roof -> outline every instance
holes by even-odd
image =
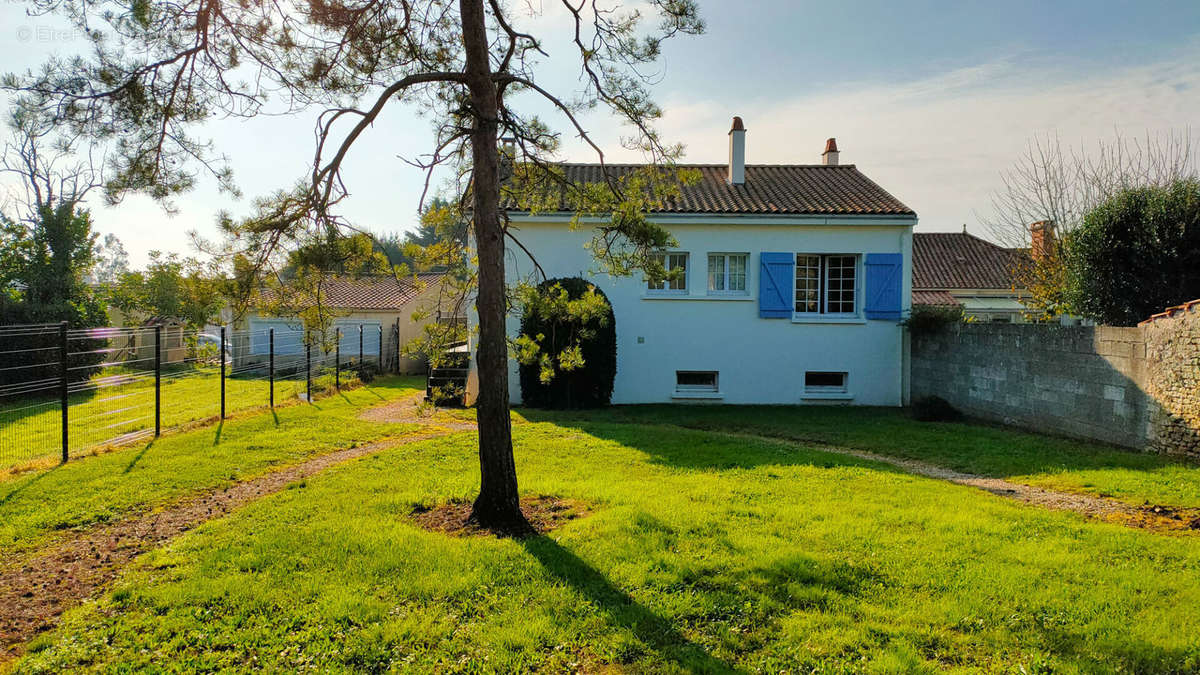
[[[1162,313],[1155,314],[1139,323],[1139,326],[1153,323],[1160,320],[1167,319],[1190,312],[1200,313],[1200,298],[1180,305],[1169,307]]]
[[[915,212],[864,175],[853,165],[745,165],[745,183],[733,186],[727,182],[727,164],[678,164],[675,168],[699,170],[700,180],[695,184],[683,187],[681,197],[655,213],[738,214],[763,215],[887,215],[914,216]],[[560,165],[567,181],[573,184],[602,183],[607,176],[618,178],[646,166],[637,164],[566,163]]]
[[[914,291],[936,289],[1011,289],[1013,284],[1013,269],[1021,254],[966,233],[913,233],[913,275],[912,286]]]
[[[334,309],[387,310],[399,309],[415,298],[430,285],[441,280],[445,273],[426,273],[416,275],[416,280],[411,276],[397,278],[389,275],[354,278],[344,277],[333,277],[325,280],[322,284],[322,304]]]
[[[962,304],[949,292],[945,291],[914,290],[912,293],[912,304],[917,305],[950,306],[958,306]]]

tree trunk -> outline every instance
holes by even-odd
[[[481,482],[480,492],[474,503],[470,522],[503,533],[525,533],[532,529],[521,511],[512,445],[508,398],[508,373],[504,255],[505,244],[499,210],[498,89],[491,77],[486,26],[482,0],[460,0],[460,7],[468,84],[475,122],[471,137],[473,169],[472,184],[473,214],[478,260],[478,287],[476,305],[479,327],[477,362],[479,381],[477,412]]]

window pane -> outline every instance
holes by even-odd
[[[821,260],[820,256],[802,255],[796,255],[796,301],[795,312],[800,313],[815,313],[820,311],[819,295],[820,283],[820,266]]]
[[[826,270],[827,312],[851,314],[855,312],[856,291],[855,287],[857,262],[856,256],[825,256]]]
[[[687,254],[670,254],[668,257],[668,271],[681,270],[679,278],[670,280],[667,287],[671,290],[686,290],[686,280]]]
[[[708,290],[713,291],[718,291],[725,290],[725,269],[726,257],[723,255],[708,255]]]
[[[805,374],[805,389],[810,392],[819,391],[839,391],[844,392],[846,389],[846,379],[847,373],[843,372],[821,372],[807,371]]]
[[[718,391],[718,373],[714,371],[676,371],[676,389],[682,391]]]
[[[729,271],[729,290],[734,291],[746,291],[746,279],[747,255],[732,255],[728,257]]]
[[[665,282],[655,282],[647,280],[647,290],[661,290],[665,288]],[[666,263],[666,258],[665,254],[654,254],[649,257],[654,261],[665,267]]]

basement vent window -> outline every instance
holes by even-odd
[[[806,371],[805,376],[805,394],[844,394],[848,391],[847,386],[847,372],[834,372]]]
[[[718,393],[718,371],[676,371],[676,391],[680,393]]]

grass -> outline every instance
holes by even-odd
[[[69,462],[47,471],[0,475],[0,555],[37,546],[58,531],[112,521],[200,491],[214,489],[267,472],[275,467],[296,463],[314,455],[416,430],[416,425],[387,425],[358,423],[355,418],[364,406],[416,393],[423,388],[423,379],[386,377],[366,386],[316,401],[313,405],[299,405],[237,417],[207,428],[173,434],[133,446]]]
[[[1200,661],[1200,539],[1149,533],[1025,506],[964,487],[901,473],[885,466],[780,441],[736,438],[700,430],[579,419],[516,425],[517,464],[524,492],[585,500],[595,512],[546,536],[522,540],[456,539],[418,529],[407,517],[414,506],[472,497],[477,486],[476,449],[469,433],[422,442],[345,464],[203,526],[145,557],[101,598],[67,613],[64,626],[35,640],[18,672],[181,670],[488,672],[532,671],[659,672],[979,672],[1018,673],[1196,672]]]
[[[71,394],[69,401],[70,452],[74,454],[136,434],[151,434],[154,427],[154,375],[121,367],[104,368],[93,380],[93,384],[104,383],[103,388]],[[61,411],[59,399],[53,396],[9,401],[0,411],[0,470],[45,458],[59,458],[61,451]],[[161,389],[161,422],[163,429],[220,417],[220,370],[216,365],[164,370]],[[226,378],[226,410],[228,414],[268,406],[270,383],[262,376],[243,373]],[[305,392],[306,383],[302,375],[276,379],[275,398],[277,406],[298,401],[298,396]],[[319,390],[331,388],[333,376],[314,373],[314,386]],[[353,379],[353,373],[342,373],[345,380]]]
[[[650,406],[623,406],[587,411],[520,411],[529,420],[543,420],[572,425],[589,422],[612,422],[673,425],[712,431],[747,433],[803,442],[865,450],[889,456],[920,460],[952,469],[1055,489],[1107,496],[1137,505],[1147,503],[1200,508],[1200,464],[1116,447],[970,423],[917,423],[901,409],[852,407],[710,406]]]

